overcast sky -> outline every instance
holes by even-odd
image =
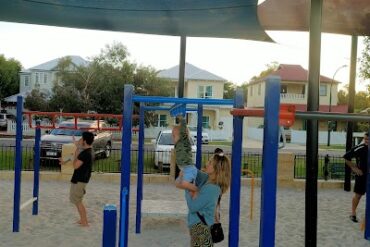
[[[131,54],[130,59],[140,64],[150,65],[159,70],[166,69],[179,64],[180,42],[180,37],[141,34],[88,30],[36,25],[0,22],[0,54],[4,54],[8,58],[12,57],[20,61],[24,68],[29,68],[56,58],[68,55],[77,55],[86,58],[99,54],[101,49],[107,44],[111,44],[115,41],[120,42],[126,46]],[[267,32],[277,43],[258,42],[243,40],[207,38],[187,38],[187,46],[186,61],[198,67],[209,71],[239,85],[265,69],[266,65],[274,61],[286,64],[298,64],[308,69],[308,50],[309,38],[307,32]],[[321,74],[332,78],[336,70],[344,64],[349,64],[351,45],[351,37],[343,35],[322,34]],[[343,85],[348,83],[349,73],[349,66],[339,70],[334,79],[341,81]],[[357,78],[357,89],[364,89],[365,82]],[[362,41],[360,37],[358,47],[358,56],[360,57],[363,46]]]

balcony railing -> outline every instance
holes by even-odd
[[[297,100],[301,100],[305,99],[305,95],[303,94],[286,93],[285,93],[281,93],[280,96],[281,99]]]

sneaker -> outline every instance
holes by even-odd
[[[351,221],[356,222],[354,223],[358,223],[358,221],[356,215],[350,215],[349,217]]]

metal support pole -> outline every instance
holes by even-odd
[[[103,240],[102,246],[105,247],[115,247],[116,245],[116,235],[117,215],[117,210],[116,206],[111,204],[108,204],[104,206],[103,215]]]
[[[261,203],[260,238],[260,247],[271,247],[275,246],[275,234],[276,212],[276,202],[277,180],[278,145],[279,137],[279,124],[280,88],[280,77],[271,77],[266,80],[265,109],[264,124],[263,147],[262,175],[261,194]]]
[[[179,70],[179,74],[178,93],[178,98],[183,98],[184,96],[184,92],[185,74],[185,70],[186,52],[186,36],[181,36],[180,41],[180,57]]]
[[[364,238],[368,240],[370,240],[370,193],[366,193],[366,201],[365,220],[365,227]],[[369,172],[370,170],[370,145],[368,145],[368,149],[367,166]],[[367,184],[366,191],[369,192],[370,190],[370,173],[367,173]],[[368,133],[370,136],[370,129],[369,127]],[[369,123],[370,125],[370,120]]]
[[[16,131],[16,141],[15,164],[14,187],[14,194],[13,217],[13,232],[19,232],[20,214],[20,207],[21,187],[21,181],[22,159],[22,146],[23,130],[22,126],[23,118],[22,120],[23,104],[23,99],[20,95],[17,98],[17,102]]]
[[[130,185],[130,174],[131,152],[132,128],[133,96],[134,89],[132,85],[125,85],[124,89],[123,110],[123,124],[122,137],[121,160],[121,178],[120,201],[120,229],[119,246],[127,246],[128,242],[128,234],[129,220],[128,222],[129,211]],[[127,195],[123,195],[124,191],[124,187]]]
[[[313,247],[317,246],[317,188],[318,166],[318,120],[307,120],[307,135],[306,148],[307,152],[306,167],[305,214],[305,247]],[[319,93],[320,71],[321,36],[321,28],[322,14],[323,0],[311,0],[310,17],[309,63],[308,86],[308,98],[307,111],[318,111],[319,107]]]
[[[137,183],[137,197],[136,204],[137,202],[136,209],[136,233],[140,233],[141,231],[141,211],[142,207],[143,191],[143,183],[144,161],[144,156],[143,152],[144,148],[144,104],[142,103],[140,104],[139,119],[139,135],[138,150]]]
[[[242,150],[243,123],[243,117],[233,116],[233,137],[232,148],[233,152],[232,159],[232,167],[231,184],[230,193],[229,216],[229,247],[237,247],[239,244],[239,232],[240,210],[240,196],[241,174]],[[234,108],[244,108],[244,94],[242,90],[237,90],[235,95],[234,102]]]
[[[40,157],[40,149],[41,135],[41,131],[40,127],[41,121],[37,119],[36,124],[35,137],[34,156],[34,179],[33,194],[33,198],[37,198],[37,200],[33,202],[33,209],[32,214],[37,216],[38,212],[39,194],[39,177]]]
[[[203,109],[203,105],[199,104],[198,106],[197,115],[198,115],[197,122],[198,127],[197,128],[197,146],[196,163],[196,167],[199,169],[201,169],[202,157],[202,127]]]
[[[356,36],[352,36],[351,48],[350,67],[349,86],[348,93],[349,91],[348,98],[348,113],[353,113],[354,111],[355,86],[356,78],[357,53],[358,37]],[[354,124],[353,122],[348,122],[347,124],[346,141],[346,149],[347,153],[352,147],[352,144]],[[345,173],[344,190],[347,191],[351,191],[351,169],[347,166],[345,166]]]

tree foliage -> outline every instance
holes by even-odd
[[[29,101],[35,100],[34,104],[28,103],[28,105],[37,106],[43,109],[47,108],[51,111],[76,112],[86,112],[90,110],[100,113],[118,114],[122,113],[122,107],[123,91],[124,85],[128,83],[133,85],[136,94],[144,95],[163,96],[174,96],[175,86],[173,82],[162,78],[157,77],[158,72],[152,66],[139,66],[129,60],[129,54],[127,48],[120,43],[114,43],[104,47],[99,55],[92,57],[87,65],[83,66],[76,66],[68,56],[60,60],[56,68],[57,72],[57,79],[54,81],[53,94],[50,100],[44,102],[45,106],[37,105],[43,103],[37,101],[36,97],[30,97]],[[146,124],[149,125],[154,121],[154,115],[148,113],[146,117]],[[135,105],[133,110],[137,112],[138,105]]]
[[[279,63],[275,61],[273,62],[269,63],[271,64],[266,64],[266,69],[262,71],[259,75],[255,76],[252,77],[250,81],[251,82],[255,81],[259,79],[261,79],[265,77],[271,73],[272,72],[277,70],[279,66]]]
[[[6,97],[10,96],[19,92],[19,71],[20,73],[22,67],[20,62],[12,58],[8,59],[4,57],[6,56],[0,54],[0,100],[4,99]]]
[[[224,82],[224,87],[223,98],[226,99],[230,99],[234,98],[235,93],[237,86],[231,82],[226,82],[225,84]]]
[[[369,37],[365,37],[363,42],[364,44],[364,48],[361,55],[360,64],[360,76],[365,79],[370,79],[370,37],[368,36]]]

